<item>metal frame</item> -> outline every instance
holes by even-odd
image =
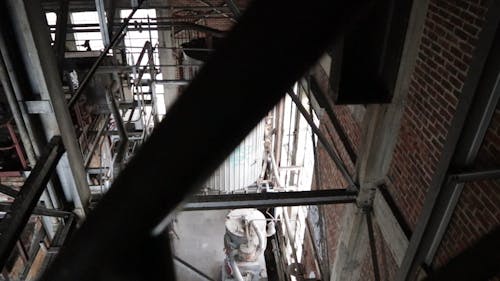
[[[52,175],[59,160],[64,152],[64,148],[60,137],[54,137],[49,144],[48,150],[42,155],[26,180],[21,190],[16,197],[5,217],[0,222],[0,255],[0,268],[4,267],[7,260],[31,214],[35,208],[38,201],[49,180]]]
[[[101,62],[107,56],[109,51],[118,43],[125,34],[125,30],[129,23],[131,19],[139,8],[140,8],[144,0],[138,0],[138,6],[134,8],[127,18],[123,22],[118,29],[110,42],[103,50],[100,55],[91,67],[82,80],[79,87],[68,102],[68,105],[71,109],[74,105],[81,95],[90,81]]]
[[[182,207],[182,211],[210,210],[225,209],[252,208],[263,208],[291,206],[321,205],[328,204],[332,204],[355,203],[357,194],[355,191],[350,191],[346,189],[331,189],[327,190],[302,191],[296,192],[273,192],[251,193],[237,194],[215,195],[198,195],[193,197]]]
[[[297,96],[293,91],[294,90],[289,90],[288,93],[292,100],[295,104],[300,112],[307,122],[316,136],[327,152],[330,157],[334,162],[339,170],[342,174],[350,187],[353,188],[358,188],[353,178],[349,173],[346,166],[333,147],[329,143],[325,136],[321,132],[314,122],[313,118],[309,114]]]
[[[460,173],[454,174],[449,175],[450,180],[458,184],[459,183],[463,183],[484,180],[490,180],[499,179],[500,177],[500,169],[487,169],[483,170],[473,170]]]
[[[54,217],[58,217],[62,218],[67,217],[71,215],[73,215],[73,213],[66,211],[59,210],[53,209],[49,209],[45,207],[41,206],[36,206],[33,210],[32,215],[36,215]],[[1,202],[0,205],[0,211],[2,212],[6,212],[13,211],[12,204],[13,203],[5,203]]]
[[[278,1],[265,1],[259,0],[252,3],[223,44],[212,56],[185,91],[171,108],[165,117],[115,181],[110,189],[97,206],[93,213],[63,249],[51,268],[47,271],[41,280],[103,280],[115,275],[126,280],[145,280],[145,272],[130,265],[155,238],[153,234],[162,232],[155,227],[177,208],[188,196],[199,188],[199,183],[206,179],[269,111],[320,56],[345,27],[355,21],[357,14],[372,1],[332,1],[314,0],[306,5],[299,1],[287,1],[286,5]],[[273,61],[276,66],[287,71],[277,71],[273,68],[261,68],[262,64]],[[281,17],[276,15],[276,10],[281,10],[283,15],[298,15],[293,17]],[[294,46],[289,49],[282,46]]]

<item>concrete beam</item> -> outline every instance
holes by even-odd
[[[336,256],[334,262],[331,272],[330,281],[350,281],[359,280],[363,258],[366,256],[366,251],[368,248],[368,243],[367,226],[365,216],[366,214],[359,208],[354,205],[346,205],[346,215],[343,219],[342,228],[337,248]]]
[[[333,267],[331,280],[359,280],[359,267],[366,255],[369,248],[367,244],[368,238],[366,222],[360,209],[365,207],[373,209],[375,219],[380,229],[385,228],[382,232],[387,245],[391,245],[391,252],[400,263],[408,242],[404,238],[401,229],[387,204],[379,198],[377,204],[373,204],[378,186],[385,181],[392,159],[393,152],[398,138],[404,106],[404,101],[408,93],[411,76],[413,72],[418,54],[419,44],[422,34],[429,0],[413,1],[402,54],[404,58],[400,63],[392,104],[368,105],[364,117],[362,126],[363,134],[361,147],[356,165],[356,175],[359,186],[358,209],[352,208],[346,208],[344,229],[351,229],[347,232],[342,232],[339,243],[339,249]],[[391,240],[395,237],[399,240],[394,246]],[[356,226],[345,227],[352,224]],[[396,231],[393,236],[391,231]]]
[[[403,258],[409,243],[409,239],[405,234],[399,223],[393,213],[389,205],[383,196],[381,192],[377,190],[375,194],[373,205],[373,212],[375,220],[377,223],[384,239],[392,255],[398,266],[401,265]]]

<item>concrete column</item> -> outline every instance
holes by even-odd
[[[343,219],[343,225],[338,244],[334,263],[331,272],[330,281],[349,281],[358,280],[360,275],[362,262],[368,248],[369,248],[368,241],[367,228],[365,214],[363,210],[352,204],[350,204],[345,207],[346,214]]]
[[[383,238],[390,247],[391,252],[399,265],[407,247],[408,241],[394,215],[381,195],[377,196],[377,203],[373,204],[378,185],[384,183],[391,163],[394,149],[397,141],[404,108],[404,101],[408,92],[411,77],[416,61],[428,5],[428,0],[414,1],[409,21],[397,79],[392,104],[375,104],[367,106],[362,125],[363,134],[361,147],[356,166],[356,179],[360,187],[357,206],[349,206],[346,210],[341,236],[337,253],[337,258],[333,266],[331,280],[359,280],[360,272],[360,266],[369,249],[367,228],[362,208],[373,208],[375,220],[381,230]],[[397,239],[398,243],[393,243],[393,239]]]

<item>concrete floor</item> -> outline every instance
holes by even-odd
[[[177,220],[174,224],[174,229],[178,237],[173,239],[172,243],[174,252],[176,256],[190,264],[210,277],[214,280],[220,280],[221,276],[221,270],[225,256],[223,248],[224,248],[223,240],[225,232],[225,225],[224,227],[225,218],[229,211],[227,210],[217,211],[202,211],[182,212],[177,216]],[[187,267],[178,262],[175,262],[176,272],[178,281],[184,281],[207,280],[196,273],[195,273]]]

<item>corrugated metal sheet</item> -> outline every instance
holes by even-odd
[[[217,190],[223,192],[230,192],[244,188],[254,184],[258,180],[262,170],[262,165],[264,158],[264,139],[265,121],[261,121],[257,126],[233,152],[204,185],[203,187],[213,190]]]

